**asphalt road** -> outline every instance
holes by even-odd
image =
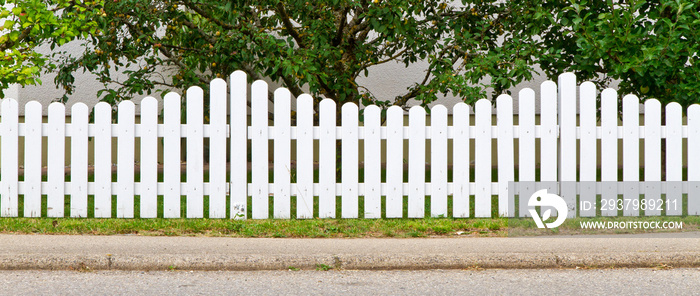
[[[331,295],[380,295],[391,294],[410,295],[523,294],[554,295],[588,294],[643,295],[687,295],[700,293],[700,268],[686,269],[609,269],[479,270],[385,271],[351,271],[347,270],[311,271],[166,271],[151,272],[125,271],[0,271],[0,295],[142,295]]]

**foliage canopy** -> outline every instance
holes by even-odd
[[[499,94],[521,81],[530,79],[539,70],[553,78],[565,71],[574,71],[580,79],[593,80],[602,88],[617,78],[621,92],[679,102],[685,105],[697,102],[700,95],[698,52],[700,45],[700,12],[694,1],[678,0],[646,1],[554,1],[532,0],[521,1],[471,0],[454,1],[434,0],[325,0],[291,1],[117,0],[68,1],[64,0],[8,0],[16,7],[0,9],[0,16],[7,18],[3,27],[8,32],[0,38],[0,48],[5,50],[5,59],[0,60],[0,88],[10,83],[35,84],[41,72],[59,71],[54,82],[69,94],[74,90],[74,74],[82,70],[95,74],[105,86],[100,99],[112,104],[154,91],[182,90],[191,85],[205,86],[215,77],[223,77],[240,68],[256,80],[265,77],[283,83],[296,97],[304,91],[339,102],[405,106],[412,98],[426,105],[442,95],[451,94],[471,103],[492,93]],[[377,65],[395,62],[423,69],[425,76],[402,93],[390,98],[377,98],[358,81]],[[83,52],[62,52],[60,45],[73,40],[83,43]],[[46,43],[54,50],[48,55],[41,55],[36,48]]]

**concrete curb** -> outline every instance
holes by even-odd
[[[446,238],[424,239],[252,239],[195,237],[88,236],[0,235],[0,270],[32,269],[57,270],[279,270],[294,268],[312,270],[320,266],[328,268],[366,270],[419,269],[520,268],[568,268],[653,267],[700,267],[700,232],[673,237],[633,236],[612,237],[506,238]]]

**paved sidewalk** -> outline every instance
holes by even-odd
[[[563,268],[586,267],[700,267],[700,232],[642,235],[533,237],[529,238],[431,238],[409,239],[275,239],[196,237],[94,236],[36,235],[0,235],[0,269],[29,269],[96,270],[100,269],[127,270],[167,270],[173,268],[183,270],[263,270],[295,268],[314,269],[320,264],[343,269],[423,269],[490,268]]]

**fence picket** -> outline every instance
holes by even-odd
[[[623,171],[624,190],[623,199],[625,205],[634,205],[633,200],[639,201],[639,109],[639,101],[637,97],[633,95],[628,95],[623,98]],[[623,208],[623,216],[639,216],[639,207],[627,206]]]
[[[386,138],[386,190],[386,218],[399,218],[403,217],[403,161],[403,109],[397,106],[388,107],[387,114],[386,129],[387,133]]]
[[[597,122],[596,89],[594,84],[590,82],[583,82],[580,87],[580,128],[581,132],[580,145],[580,184],[580,195],[579,199],[581,203],[588,202],[591,207],[582,207],[578,210],[581,217],[592,217],[596,215],[596,199],[597,163],[597,143],[596,130]]]
[[[286,88],[278,88],[274,94],[274,129],[275,133],[274,138],[274,201],[273,205],[274,211],[274,218],[290,219],[291,199],[290,185],[291,169],[291,148],[290,144],[291,132],[291,119],[290,115],[291,109],[291,94]]]
[[[117,218],[134,218],[134,126],[135,106],[133,102],[127,100],[119,103],[118,108],[118,142],[117,155],[118,159],[117,164]]]
[[[268,144],[269,139],[268,130],[269,119],[268,112],[268,86],[266,82],[258,80],[253,83],[251,89],[251,121],[252,133],[251,138],[252,168],[252,219],[267,219],[269,216],[269,190],[268,186],[269,180],[269,157],[268,153],[269,149]]]
[[[94,218],[111,218],[112,196],[111,188],[112,182],[112,131],[111,127],[112,119],[112,108],[107,102],[98,102],[94,108],[95,117],[94,172],[95,187],[94,202]]]
[[[475,200],[475,217],[491,217],[491,199],[492,167],[491,144],[492,140],[491,127],[492,106],[490,101],[483,99],[476,102],[476,130],[475,145],[476,149],[475,154],[475,181],[476,185]]]
[[[0,204],[1,207],[0,216],[5,217],[17,217],[19,212],[18,191],[18,175],[19,139],[18,102],[14,99],[2,99],[1,108],[1,117],[0,134],[1,132],[0,160],[2,167],[0,168],[1,186],[0,193],[1,197]]]
[[[519,199],[518,217],[531,217],[528,208],[528,200],[536,190],[535,189],[536,174],[535,165],[536,138],[535,131],[535,92],[531,89],[527,88],[519,91],[519,126],[520,130],[519,139]]]
[[[497,116],[498,138],[497,142],[498,186],[499,190],[498,194],[499,214],[502,217],[514,217],[514,200],[510,199],[509,191],[513,189],[509,187],[509,182],[514,181],[514,168],[513,111],[513,103],[512,98],[508,95],[500,95],[497,99]]]
[[[617,129],[618,116],[617,97],[617,92],[612,89],[604,89],[601,94],[601,128],[602,132],[601,143],[601,178],[602,184],[601,211],[601,215],[606,216],[617,216],[617,211],[614,207],[610,207],[611,204],[616,205],[618,196],[617,189],[618,154],[617,149],[618,144]]]
[[[470,164],[470,108],[467,104],[460,102],[453,107],[453,125],[454,135],[452,143],[453,147],[453,176],[452,180],[453,186],[453,217],[458,218],[464,218],[469,217],[470,213]]]
[[[186,118],[187,122],[186,157],[186,180],[187,184],[186,197],[186,216],[189,218],[204,218],[203,199],[203,90],[198,87],[190,87],[186,93],[187,107]]]
[[[430,166],[431,190],[430,209],[432,217],[448,217],[447,196],[447,109],[444,105],[436,105],[431,110],[431,149]]]
[[[71,145],[71,167],[70,174],[71,186],[70,217],[88,217],[88,123],[89,113],[87,105],[83,103],[75,103],[71,109],[71,124],[72,128]]]
[[[323,99],[319,105],[319,125],[320,129],[319,148],[319,183],[320,187],[319,198],[319,217],[324,218],[335,218],[336,190],[335,186],[336,182],[336,106],[335,102],[329,99]]]
[[[674,102],[667,105],[666,110],[666,179],[667,183],[666,200],[666,215],[681,215],[682,213],[682,122],[682,108],[679,104]]]
[[[425,214],[425,146],[426,132],[425,134],[426,118],[425,109],[421,106],[415,106],[410,108],[409,113],[409,150],[408,163],[409,167],[408,174],[409,189],[408,196],[408,218],[422,218]]]
[[[313,98],[307,94],[303,94],[298,97],[297,102],[297,153],[296,157],[297,163],[297,219],[308,219],[314,217],[314,192],[313,188],[314,182],[314,154],[313,121],[314,117],[313,102]]]
[[[246,219],[248,206],[248,153],[247,148],[248,144],[247,91],[247,76],[245,72],[241,71],[235,71],[230,76],[230,95],[231,97],[230,108],[230,195],[231,219]]]
[[[558,153],[557,149],[559,132],[557,126],[557,117],[558,111],[557,104],[557,85],[551,81],[547,81],[541,84],[540,99],[540,118],[541,131],[540,148],[540,180],[543,182],[554,182],[558,181],[558,174],[557,157]]]
[[[692,104],[688,109],[687,115],[688,119],[687,123],[688,127],[688,176],[689,185],[688,188],[688,215],[700,215],[700,153],[691,153],[694,151],[700,151],[700,105],[696,104]]]
[[[164,218],[179,218],[181,214],[180,212],[181,206],[181,189],[180,185],[181,181],[181,131],[180,127],[181,123],[181,98],[179,94],[175,93],[167,93],[164,98],[164,133],[163,138],[164,146],[163,151],[164,155],[163,159],[164,165],[163,174],[163,178],[165,190],[164,194]]]
[[[25,106],[25,130],[24,181],[25,186],[24,199],[24,217],[41,217],[41,206],[42,157],[42,107],[40,103],[36,101],[30,101]]]
[[[157,198],[158,194],[157,190],[158,176],[157,164],[158,158],[158,149],[157,145],[158,141],[158,101],[154,98],[149,96],[142,100],[140,106],[141,110],[140,117],[141,134],[140,141],[140,190],[140,218],[157,218],[158,202]]]
[[[47,217],[64,217],[65,183],[65,105],[55,102],[49,105],[48,112],[48,146],[52,149],[48,149],[47,176],[48,187],[47,198]]]
[[[226,82],[222,79],[214,79],[210,84],[209,124],[210,128],[209,153],[209,182],[210,186],[209,197],[209,218],[225,218],[227,213],[226,204],[226,143],[227,139],[226,130],[227,124],[226,120],[227,94],[227,87]]]
[[[559,118],[560,126],[559,142],[560,150],[559,156],[560,158],[559,174],[560,188],[560,195],[566,202],[569,209],[567,216],[571,218],[576,216],[576,175],[577,167],[576,163],[577,159],[576,142],[576,119],[577,97],[576,91],[577,87],[575,74],[571,73],[564,73],[559,76],[558,91],[560,106]]]
[[[381,133],[380,129],[381,121],[381,110],[376,105],[369,105],[364,110],[364,127],[365,131],[364,146],[364,183],[365,187],[364,204],[365,205],[364,214],[364,218],[381,218]]]
[[[654,204],[656,206],[646,208],[645,213],[646,216],[657,216],[661,214],[661,209],[656,207],[657,202],[661,197],[661,185],[660,187],[661,176],[661,105],[659,101],[655,99],[645,99],[644,116],[645,121],[644,150],[644,178],[645,184],[644,197],[648,205]]]
[[[359,160],[358,147],[358,106],[353,103],[346,103],[341,108],[342,116],[341,120],[342,130],[342,140],[341,147],[342,151],[341,178],[342,182],[341,213],[341,218],[358,218],[359,204],[358,190],[359,190],[358,164]]]

